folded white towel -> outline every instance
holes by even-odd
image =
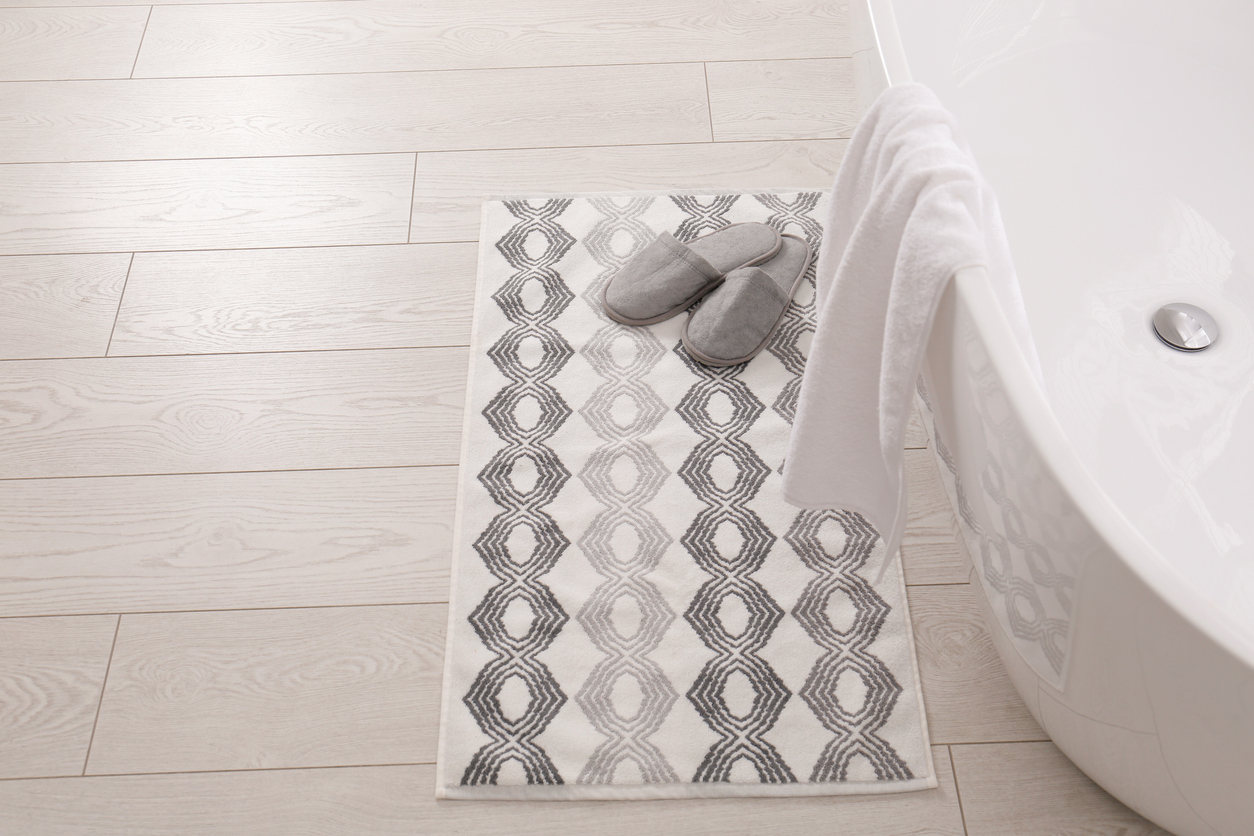
[[[898,547],[905,524],[904,439],[915,383],[940,295],[957,269],[978,265],[985,266],[1004,309],[1024,341],[1023,349],[1035,367],[1035,357],[995,198],[956,131],[954,119],[926,86],[912,83],[889,88],[876,101],[853,135],[835,181],[817,272],[817,326],[806,367],[784,472],[783,491],[789,504],[810,509],[838,508],[860,512],[884,537],[887,548],[885,566]]]

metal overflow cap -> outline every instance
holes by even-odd
[[[1164,306],[1157,311],[1153,318],[1154,329],[1159,338],[1171,347],[1185,351],[1197,351],[1207,348],[1217,340],[1219,333],[1217,323],[1211,315],[1199,307],[1185,303],[1173,303]]]

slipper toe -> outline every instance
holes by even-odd
[[[698,298],[721,280],[722,273],[702,257],[664,231],[618,272],[606,287],[603,300],[606,311],[612,318],[627,324],[650,324],[681,312],[689,299]]]
[[[785,234],[783,245],[778,255],[762,265],[742,268],[729,273],[720,287],[708,296],[689,318],[682,332],[683,342],[693,356],[708,365],[729,366],[746,362],[766,347],[778,326],[811,260],[811,249],[803,239]]]

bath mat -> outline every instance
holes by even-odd
[[[553,196],[491,199],[484,205],[455,532],[454,561],[436,795],[456,799],[624,799],[865,793],[916,790],[935,786],[902,578],[895,564],[877,586],[870,583],[884,551],[876,533],[855,513],[799,510],[783,503],[779,484],[813,315],[813,275],[808,276],[768,349],[746,365],[714,369],[693,361],[679,341],[683,316],[645,328],[619,325],[601,311],[601,289],[620,266],[664,229],[684,241],[736,222],[761,221],[820,245],[823,191]]]

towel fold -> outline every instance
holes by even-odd
[[[784,497],[791,505],[812,509],[838,508],[860,512],[886,539],[886,564],[899,546],[906,519],[903,445],[914,389],[937,304],[948,281],[959,268],[983,265],[1033,367],[1037,362],[996,201],[957,131],[954,119],[926,86],[913,83],[889,88],[876,101],[854,133],[835,180],[816,277],[816,329],[806,367],[783,476]]]

